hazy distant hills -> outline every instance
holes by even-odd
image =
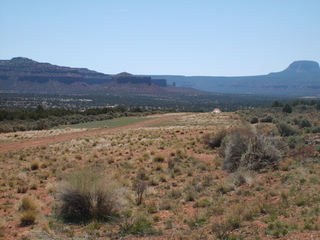
[[[150,77],[163,78],[167,80],[171,84],[175,82],[176,86],[190,87],[206,91],[221,93],[251,94],[286,95],[298,96],[315,95],[320,95],[320,72],[319,63],[312,61],[295,61],[288,68],[280,72],[272,73],[266,75],[235,77],[222,77],[200,76],[188,76],[160,75],[154,75]]]
[[[94,93],[119,94],[151,94],[194,93],[202,93],[202,91],[190,88],[168,86],[166,79],[153,79],[148,76],[137,76],[124,72],[113,76],[97,72],[83,68],[74,68],[57,66],[47,63],[40,63],[27,58],[18,57],[10,60],[0,60],[0,92],[7,92],[36,93],[86,93],[90,94]]]
[[[299,96],[320,96],[320,72],[319,63],[312,61],[297,61],[290,64],[288,68],[280,72],[257,76],[229,77],[195,76],[154,75],[152,76],[137,76],[124,72],[113,76],[82,68],[74,68],[57,66],[47,63],[40,63],[30,59],[18,57],[10,60],[0,60],[0,92],[43,93],[90,93],[125,94],[155,94],[198,93],[208,92],[223,93],[250,94],[284,95]]]

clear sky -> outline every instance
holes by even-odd
[[[36,61],[71,67],[83,67],[109,74],[114,74],[125,71],[135,74],[172,74],[194,76],[236,76],[257,75],[280,71],[296,60],[311,60],[320,62],[320,0],[0,0],[0,59],[5,60],[20,56],[30,58]]]

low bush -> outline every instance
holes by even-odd
[[[155,230],[153,228],[153,222],[145,217],[142,217],[135,219],[134,223],[130,230],[129,229],[128,233],[136,235],[142,235],[151,234],[155,233]]]
[[[267,228],[265,232],[268,235],[270,235],[276,238],[280,238],[283,237],[289,232],[288,227],[287,225],[278,221],[274,223],[270,223]]]
[[[307,130],[306,132],[315,133],[319,133],[320,131],[320,127],[319,126],[317,127],[313,127]]]
[[[295,148],[300,148],[304,146],[306,142],[306,140],[304,136],[300,135],[293,135],[295,136],[290,136],[287,141],[290,148],[294,149]]]
[[[303,119],[299,122],[299,126],[300,128],[304,128],[311,127],[312,126],[311,122],[307,119]]]
[[[296,129],[292,126],[286,123],[282,122],[278,122],[276,125],[277,128],[279,132],[280,136],[285,137],[286,137],[297,134],[299,133],[297,129]]]
[[[74,222],[83,221],[85,222],[93,219],[102,220],[106,220],[110,219],[112,215],[118,211],[121,206],[120,192],[118,184],[103,172],[94,168],[79,170],[75,172],[68,177],[62,188],[59,196],[62,204],[60,210],[60,214],[65,220]]]
[[[240,168],[257,171],[268,168],[273,167],[277,167],[279,163],[281,158],[281,152],[277,149],[276,144],[280,146],[279,141],[274,138],[276,137],[264,137],[253,132],[248,129],[240,129],[235,129],[225,138],[223,150],[224,150],[224,159],[222,165],[222,169],[228,171],[233,172]]]
[[[273,120],[273,117],[268,115],[269,116],[263,117],[264,118],[260,119],[260,122],[270,122],[270,124]]]
[[[256,117],[252,117],[250,121],[251,124],[254,124],[259,122],[259,119]]]

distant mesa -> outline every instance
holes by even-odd
[[[122,73],[116,75],[112,77],[112,81],[114,81],[118,83],[119,84],[129,83],[136,84],[148,84],[150,87],[151,83],[151,77],[141,77],[130,74],[126,72],[122,72]]]
[[[296,61],[289,65],[289,66],[285,71],[295,72],[297,73],[304,72],[302,73],[308,72],[314,70],[319,70],[319,63],[318,63],[314,61]]]
[[[22,57],[14,57],[16,58],[12,58],[11,61],[13,64],[33,64],[37,63],[37,62],[31,59]]]
[[[112,81],[114,81],[118,83],[119,84],[127,83],[138,84],[142,83],[147,84],[150,86],[152,84],[162,87],[167,87],[167,83],[166,79],[152,79],[151,77],[141,76],[132,75],[132,74],[126,72],[122,72],[112,77]]]

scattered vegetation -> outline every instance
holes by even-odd
[[[34,238],[40,239],[49,236],[56,239],[75,238],[113,239],[117,238],[206,239],[259,239],[292,238],[308,239],[318,234],[320,228],[319,187],[320,162],[319,157],[320,147],[319,136],[315,129],[320,127],[319,114],[317,104],[310,101],[289,101],[284,104],[279,101],[271,106],[246,110],[235,113],[202,113],[190,114],[160,125],[137,129],[129,129],[83,137],[44,146],[39,146],[1,153],[0,190],[2,197],[0,201],[0,234],[3,228],[3,235],[16,239],[24,239],[24,231]],[[32,138],[25,133],[10,134],[12,139],[19,141]],[[291,105],[292,113],[282,112],[285,104]],[[47,130],[43,134],[55,134],[55,130]],[[252,120],[257,117],[258,122]],[[3,138],[9,135],[2,134]]]

